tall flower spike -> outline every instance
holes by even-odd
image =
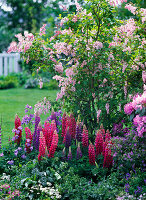
[[[42,131],[40,132],[39,141],[39,151],[38,160],[40,161],[42,157],[46,156],[44,155],[48,155],[48,153],[46,143],[45,138]]]
[[[50,145],[49,141],[50,141],[51,127],[50,123],[48,121],[47,120],[44,125],[43,133],[46,141],[47,148],[49,151]]]
[[[82,140],[82,131],[81,122],[78,122],[76,128],[76,138],[78,142],[81,142]]]
[[[54,120],[51,122],[51,129],[49,137],[49,144],[48,144],[50,148],[52,142],[54,131],[58,131],[56,129],[56,124]]]
[[[64,112],[62,119],[62,131],[61,136],[64,137],[66,129],[66,113]]]
[[[38,125],[40,121],[40,117],[38,112],[36,112],[35,117],[35,127],[33,135],[33,146],[37,145],[36,144],[36,140],[37,130]]]
[[[82,157],[82,153],[80,147],[80,143],[78,143],[77,151],[77,155],[76,156],[77,160],[81,158]]]
[[[91,165],[95,165],[95,151],[94,146],[95,145],[91,144],[90,143],[88,151],[89,157],[89,162]]]
[[[85,125],[83,127],[82,142],[83,147],[88,147],[88,131]]]
[[[27,153],[30,153],[32,149],[31,146],[32,140],[32,136],[31,131],[27,126],[25,129],[26,137],[25,148]]]
[[[76,122],[74,117],[72,113],[70,115],[70,133],[72,138],[75,139],[76,126]]]
[[[104,158],[103,167],[106,168],[104,167],[108,168],[112,167],[113,158],[111,154],[111,150],[108,145],[105,149]]]
[[[54,157],[54,154],[57,148],[58,142],[58,135],[56,130],[55,129],[53,136],[52,142],[49,150],[49,155],[47,156],[51,157]]]
[[[105,138],[105,142],[107,142],[111,139],[111,135],[108,129],[106,132]]]
[[[69,127],[68,126],[67,131],[65,141],[65,147],[68,148],[71,146],[71,136],[69,131]]]
[[[40,132],[42,131],[42,127],[40,122],[37,128],[37,132],[36,137],[35,146],[36,150],[39,150],[39,142]]]
[[[18,116],[17,114],[15,117],[15,141],[19,146],[22,136],[22,130],[18,128],[22,127],[21,126],[21,122],[19,117]]]
[[[71,147],[70,145],[69,150],[68,157],[67,158],[68,160],[72,160],[72,156]]]
[[[103,135],[102,135],[100,130],[99,129],[96,135],[95,143],[96,151],[96,156],[97,156],[102,153],[103,149],[103,143],[104,139],[103,141]]]
[[[64,136],[63,141],[64,144],[66,140],[66,137],[67,131],[70,125],[70,117],[68,116],[66,116],[66,123],[65,127],[66,127]]]

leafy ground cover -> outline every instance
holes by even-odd
[[[40,100],[44,97],[49,96],[50,98],[50,100],[55,100],[56,96],[56,90],[50,90],[52,91],[47,90],[33,89],[28,89],[26,90],[22,88],[14,88],[16,89],[12,89],[2,90],[0,92],[0,120],[2,120],[2,131],[3,129],[2,136],[2,145],[4,145],[8,143],[9,136],[10,137],[12,137],[12,130],[14,127],[14,122],[15,114],[17,114],[22,118],[23,115],[24,117],[25,110],[25,106],[28,104],[32,106],[33,106]]]

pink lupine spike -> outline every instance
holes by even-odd
[[[54,120],[51,122],[51,128],[49,138],[49,143],[48,144],[50,148],[52,142],[54,131],[57,131],[56,126],[56,124]]]
[[[49,158],[54,157],[54,154],[57,148],[58,142],[58,135],[56,130],[55,129],[53,136],[52,142],[49,150],[49,154],[48,157],[51,157]]]
[[[111,139],[111,135],[108,129],[106,132],[105,139],[105,141],[109,141]]]
[[[70,120],[69,116],[66,116],[66,123],[65,127],[66,127],[64,136],[63,141],[64,144],[66,140],[66,134],[70,124]]]
[[[95,151],[94,146],[95,145],[91,144],[90,143],[88,151],[89,155],[89,162],[91,165],[95,165]]]
[[[72,138],[75,139],[76,126],[76,122],[74,117],[72,113],[70,115],[70,122],[69,126],[70,132]]]
[[[19,146],[20,144],[20,143],[22,136],[22,130],[18,128],[21,127],[21,121],[17,114],[16,113],[15,120],[15,131],[16,129],[15,134],[15,141]]]
[[[31,131],[27,126],[25,129],[26,137],[25,148],[27,153],[29,153],[33,150],[31,148],[32,138],[33,138],[31,132]]]
[[[83,147],[88,147],[88,131],[85,125],[83,127],[82,142]]]
[[[103,139],[103,135],[102,135],[100,130],[99,130],[96,135],[95,143],[96,151],[96,156],[100,155],[102,153],[103,149],[103,144],[104,140]]]
[[[48,155],[48,153],[46,143],[45,138],[42,131],[40,132],[39,143],[40,141],[39,147],[39,151],[38,160],[40,161],[42,157],[45,157],[43,156]]]

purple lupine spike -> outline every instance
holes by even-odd
[[[81,142],[82,140],[82,130],[81,123],[78,122],[76,128],[76,138],[78,142]]]
[[[79,159],[82,157],[82,151],[81,153],[80,143],[78,143],[77,151],[76,158]]]
[[[69,150],[68,157],[67,158],[68,160],[72,160],[72,156],[71,147],[70,145]]]
[[[36,137],[35,146],[36,150],[39,150],[39,142],[40,132],[42,131],[42,127],[40,122],[37,129],[37,132]]]
[[[62,160],[66,160],[66,157],[65,146],[62,152]]]
[[[36,112],[35,117],[35,127],[33,135],[33,146],[36,146],[36,142],[37,128],[40,121],[40,117],[38,112]]]
[[[67,131],[65,141],[65,147],[68,148],[71,146],[71,135],[69,131],[69,127],[68,126]]]

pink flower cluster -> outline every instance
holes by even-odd
[[[108,1],[110,5],[115,7],[125,2],[127,2],[127,0],[108,0]]]
[[[125,7],[127,9],[133,14],[135,15],[136,14],[135,10],[136,12],[137,7],[133,6],[130,4],[126,4]]]
[[[21,33],[20,33],[14,36],[18,39],[19,43],[17,44],[16,42],[12,42],[10,45],[10,47],[9,47],[7,52],[9,53],[14,52],[24,52],[24,53],[29,49],[32,44],[33,40],[35,39],[33,34],[32,33],[28,33],[27,31],[24,32],[24,36],[23,37]]]
[[[51,107],[51,106],[50,102],[45,98],[47,97],[44,97],[44,100],[39,102],[38,103],[34,105],[34,111],[35,115],[37,112],[39,116],[41,114],[44,113],[44,114],[48,113]]]
[[[45,28],[47,24],[44,24],[40,29],[40,33],[39,34],[40,36],[45,35],[46,28]]]
[[[135,110],[136,111],[138,109],[142,110],[143,107],[146,107],[146,92],[145,92],[141,95],[136,95],[133,99],[133,101],[125,105],[124,108],[125,113],[128,115],[133,114],[131,113]],[[137,128],[138,136],[141,137],[142,137],[144,132],[146,132],[145,127],[146,122],[146,118],[145,116],[141,116],[141,118],[139,115],[135,115],[137,116],[133,119],[133,123]]]

